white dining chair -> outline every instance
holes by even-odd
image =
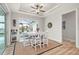
[[[43,33],[42,36],[42,40],[41,44],[42,44],[44,48],[46,44],[47,48],[48,46],[48,39],[45,33]]]
[[[41,49],[41,40],[40,35],[36,33],[35,35],[34,33],[34,36],[31,42],[31,46],[35,48],[35,51],[37,51],[37,49],[38,45]]]
[[[23,46],[26,47],[24,46],[29,46],[30,44],[30,36],[28,35],[29,36],[24,36],[23,39]]]
[[[29,46],[30,44],[29,38],[24,38],[23,44],[24,48],[25,46]]]

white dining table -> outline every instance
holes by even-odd
[[[30,40],[34,38],[33,36],[40,35],[40,38],[41,38],[41,35],[44,35],[44,32],[27,32],[23,34],[25,34],[28,35],[28,37],[25,36],[23,36],[23,40],[24,40],[24,42],[28,43],[28,44],[26,44],[28,46],[30,43],[28,43]],[[29,38],[29,37],[32,37],[32,38]],[[24,43],[24,46],[25,46],[25,43]],[[28,42],[25,41],[28,41]]]

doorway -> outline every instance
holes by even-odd
[[[62,15],[62,36],[63,42],[66,42],[71,43],[72,42],[75,46],[76,44],[76,11],[72,11],[67,13],[66,13]]]

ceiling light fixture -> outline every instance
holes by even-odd
[[[30,7],[34,10],[31,12],[36,12],[36,14],[40,14],[41,12],[45,12],[45,10],[43,10],[44,4],[40,4],[38,3],[33,5]]]

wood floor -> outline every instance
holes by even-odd
[[[24,48],[23,43],[24,42],[17,42],[16,44],[15,51],[15,55],[41,55],[43,53],[55,48],[61,46],[63,44],[60,44],[52,40],[48,40],[48,46],[45,45],[43,48],[43,45],[40,49],[38,45],[36,52],[35,49],[31,46],[25,46]]]
[[[75,47],[75,43],[67,41],[64,41],[62,46],[56,48],[46,52],[41,55],[79,55],[79,49]]]
[[[52,40],[48,40],[48,46],[45,45],[45,46],[41,48],[37,47],[37,51],[35,51],[35,49],[33,47],[29,46],[23,46],[23,42],[17,42],[6,48],[6,49],[3,54],[4,55],[39,55],[43,54],[43,53],[55,48],[60,46],[63,45]]]
[[[61,46],[55,48],[45,52],[46,52],[40,55],[79,55],[79,48],[77,48],[75,47],[75,43],[72,42],[69,42],[69,41],[64,41]],[[12,52],[13,49],[12,47],[11,48],[8,48],[7,52],[10,52],[10,53],[7,54],[6,53],[4,55],[6,54],[6,55],[9,55],[12,54],[11,52]],[[10,50],[11,50],[11,51]]]

